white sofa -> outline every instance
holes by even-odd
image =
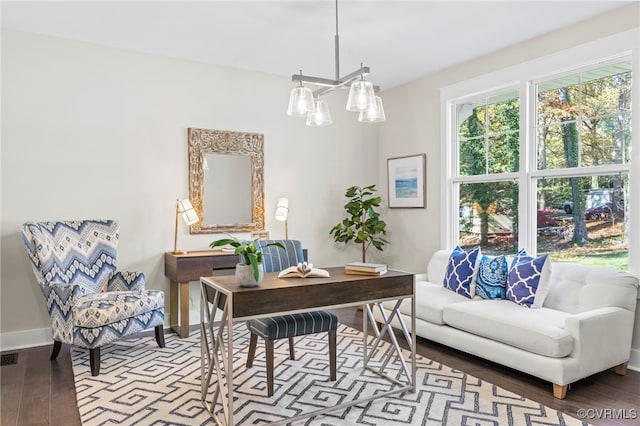
[[[569,383],[615,366],[617,374],[625,374],[629,358],[638,290],[638,278],[626,272],[568,264],[552,263],[550,291],[541,308],[527,308],[507,300],[486,300],[476,296],[471,300],[444,287],[443,282],[450,251],[442,250],[435,253],[429,261],[426,274],[416,274],[416,334],[422,337],[533,375],[553,383],[554,397],[564,399]],[[401,311],[410,327],[410,304],[404,300]],[[389,311],[393,302],[387,302],[383,306]],[[399,326],[396,319],[393,326]]]

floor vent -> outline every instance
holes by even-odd
[[[11,365],[13,365],[17,364],[18,358],[18,353],[6,353],[8,354],[4,354],[0,355],[1,359],[0,360],[0,366]]]

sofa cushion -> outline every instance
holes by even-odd
[[[495,257],[483,255],[480,260],[476,277],[476,294],[485,299],[505,299],[508,268],[507,262],[505,256],[495,256]]]
[[[516,255],[512,262],[507,278],[506,299],[523,306],[537,308],[541,307],[549,290],[551,270],[551,262],[547,259],[547,255],[536,258],[529,256],[525,250],[521,249]]]
[[[476,247],[468,251],[464,250],[457,245],[450,255],[443,283],[444,287],[453,291],[470,299],[475,295],[475,276],[477,261],[480,252],[480,248]]]
[[[423,320],[435,324],[444,325],[443,316],[443,311],[444,307],[454,303],[465,302],[470,301],[467,298],[449,290],[440,285],[429,282],[421,281],[416,281],[415,287],[416,319]],[[405,299],[400,306],[400,312],[408,316],[411,314],[411,304],[409,299]],[[383,306],[388,309],[392,309],[397,301],[388,301],[383,303]]]
[[[545,308],[535,309],[525,309],[507,300],[475,300],[471,302],[451,304],[444,307],[443,318],[446,324],[458,329],[510,345],[530,352],[549,357],[560,358],[567,356],[573,351],[574,339],[564,328],[565,320],[570,314]]]

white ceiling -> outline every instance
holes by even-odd
[[[173,57],[286,76],[296,73],[302,68],[305,75],[334,79],[335,0],[311,1],[117,1],[2,1],[0,12],[4,27]],[[388,0],[369,1],[341,0],[339,4],[340,74],[346,75],[359,67],[360,61],[371,68],[370,79],[384,90],[571,24],[638,1],[410,1]]]

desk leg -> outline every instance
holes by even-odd
[[[230,426],[234,425],[233,416],[234,405],[233,396],[233,334],[232,303],[227,296],[211,288],[205,288],[206,284],[202,284],[201,309],[201,401],[217,426]],[[215,319],[219,304],[222,305],[220,322],[216,324]],[[224,332],[227,328],[227,338],[225,343]],[[219,413],[219,404],[222,408],[222,413]]]
[[[390,315],[386,314],[381,302],[377,302],[370,305],[365,305],[363,315],[363,329],[366,334],[367,326],[370,320],[375,336],[371,344],[371,350],[368,352],[367,343],[368,336],[365,334],[365,339],[363,347],[364,365],[365,368],[401,386],[405,389],[415,393],[416,369],[415,359],[416,355],[416,342],[415,335],[411,335],[399,309],[403,299],[398,299],[393,308]],[[403,333],[411,352],[410,359],[411,371],[410,371],[392,327],[392,321],[395,316],[400,324],[400,328]],[[399,361],[406,380],[404,383],[395,378],[387,376],[384,372],[385,367],[394,357],[395,351],[395,358]],[[383,343],[383,339],[385,335],[389,336],[391,347],[383,354],[381,354],[381,365],[375,368],[370,367],[369,364],[376,351]],[[372,310],[377,308],[380,313],[383,321],[379,329]],[[415,328],[415,301],[413,296],[411,301],[412,311],[412,320],[411,325],[413,331]]]
[[[189,336],[189,282],[178,282],[171,279],[170,286],[170,316],[169,320],[171,329],[178,334],[181,338],[185,338]]]

